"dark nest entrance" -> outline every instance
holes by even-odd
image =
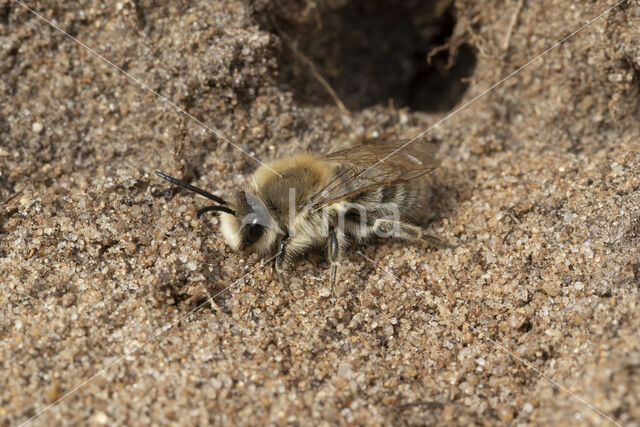
[[[268,13],[256,16],[264,28],[281,36],[285,45],[293,45],[306,57],[314,63],[317,70],[335,90],[349,110],[360,110],[378,104],[393,104],[396,108],[407,107],[419,111],[437,112],[450,110],[460,101],[467,87],[466,78],[472,74],[476,61],[472,49],[466,45],[460,46],[455,58],[449,58],[449,49],[441,49],[428,61],[429,54],[446,43],[451,36],[456,22],[452,0],[417,1],[363,0],[334,0],[307,21],[294,20],[295,7],[285,2],[271,5]],[[333,104],[332,99],[301,57],[285,46],[280,61],[280,83],[291,91],[298,103],[316,105]]]

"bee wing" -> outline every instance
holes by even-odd
[[[335,162],[341,165],[335,177],[315,195],[310,200],[313,209],[315,210],[360,193],[381,187],[395,185],[424,176],[432,171],[440,165],[441,161],[435,157],[438,148],[435,144],[419,142],[415,142],[407,145],[408,140],[381,140],[353,146],[336,152],[324,155],[323,160],[330,162]]]

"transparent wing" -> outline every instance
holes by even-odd
[[[381,140],[353,146],[346,149],[324,155],[323,160],[330,162],[336,162],[340,165],[335,177],[310,200],[312,209],[316,210],[341,200],[352,197],[360,193],[381,187],[395,185],[424,176],[439,166],[441,161],[435,158],[438,147],[433,144],[416,141],[406,145],[409,140]]]

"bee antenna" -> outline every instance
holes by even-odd
[[[228,205],[227,201],[204,190],[189,184],[170,176],[156,170],[155,174],[161,178],[174,184],[180,186],[196,193],[207,198],[216,202],[222,205]]]
[[[199,209],[197,213],[197,219],[199,219],[204,213],[212,211],[217,212],[222,212],[230,214],[234,216],[236,215],[236,212],[229,208],[225,206],[213,205]]]

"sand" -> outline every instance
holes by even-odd
[[[82,46],[13,1],[0,4],[0,425],[38,425],[199,424],[395,424],[640,425],[640,137],[640,1],[626,1],[486,94],[490,87],[613,5],[613,1],[568,2],[408,1],[402,8],[379,1],[362,6],[353,0],[253,1],[228,0],[204,3],[82,1],[25,3],[87,46]],[[241,188],[258,164],[241,150],[265,162],[299,150],[327,151],[338,145],[376,138],[412,138],[445,118],[422,139],[439,143],[443,164],[434,174],[427,228],[460,245],[446,250],[382,239],[349,250],[333,294],[327,285],[328,263],[321,252],[312,252],[293,264],[283,288],[265,258],[231,252],[220,234],[217,218],[196,219],[195,212],[207,201],[159,180],[152,172],[159,169],[226,197]],[[324,77],[345,105],[340,107],[317,76]],[[111,61],[112,66],[93,55],[87,47]]]

